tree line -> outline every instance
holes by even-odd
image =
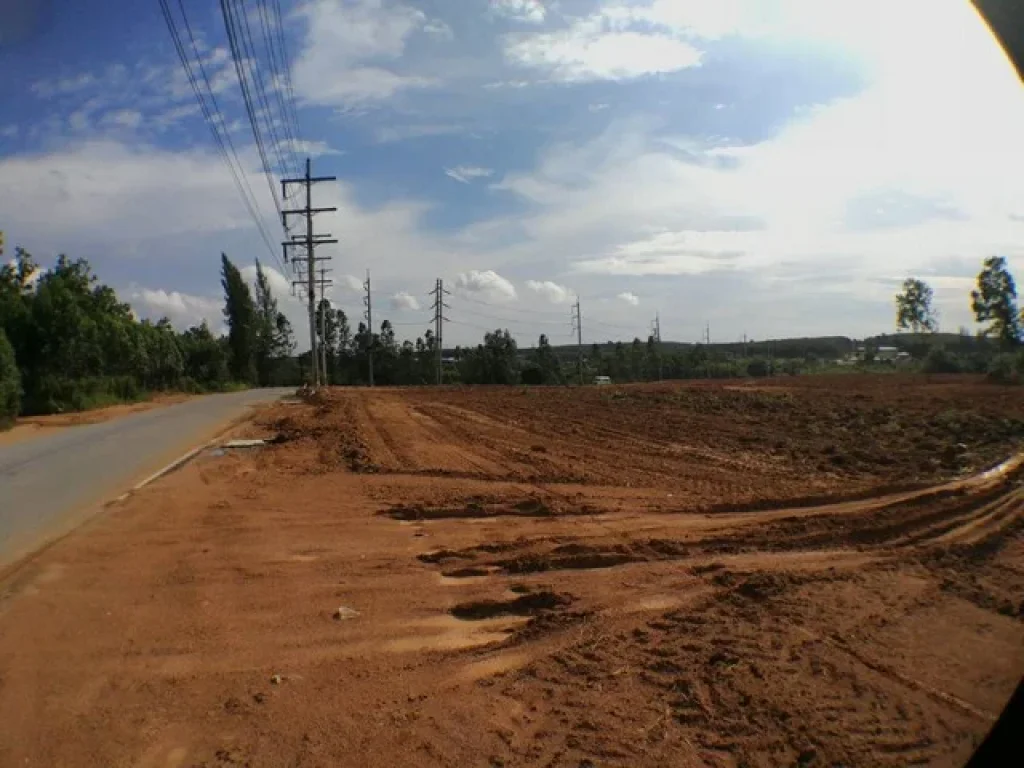
[[[309,352],[296,356],[294,332],[275,299],[265,272],[257,260],[254,290],[226,254],[220,257],[227,334],[217,336],[204,321],[178,333],[167,319],[140,320],[110,287],[99,282],[87,261],[60,256],[53,268],[42,271],[29,253],[18,248],[13,262],[0,268],[0,424],[20,414],[40,414],[83,409],[137,398],[150,391],[216,391],[249,386],[291,386],[306,382],[312,369]],[[439,351],[432,331],[400,343],[389,320],[373,330],[361,321],[353,331],[346,313],[323,299],[316,309],[317,336],[325,351],[328,383],[335,385],[367,385],[372,364],[374,384],[397,386],[436,383],[439,357],[444,383],[555,385],[608,376],[617,382],[791,374],[818,369],[842,354],[848,340],[814,339],[719,345],[661,344],[652,339],[592,345],[580,356],[575,348],[554,348],[542,334],[534,348],[522,351],[507,328],[487,332],[480,344]],[[890,341],[910,350],[929,372],[987,372],[998,380],[1024,380],[1024,317],[1018,307],[1015,282],[1003,257],[986,258],[970,297],[972,311],[983,328],[976,338],[963,333],[952,343],[940,340],[932,288],[919,278],[907,278],[896,298],[896,328],[912,332],[909,339]]]
[[[0,424],[20,414],[44,414],[78,410],[137,399],[149,391],[220,391],[243,386],[297,383],[293,336],[286,317],[278,311],[262,268],[258,264],[255,301],[236,266],[222,256],[222,282],[225,292],[225,316],[232,330],[225,338],[214,334],[205,321],[178,333],[167,318],[155,322],[137,319],[128,304],[120,301],[112,288],[99,282],[87,261],[60,255],[52,268],[43,271],[27,251],[17,248],[14,261],[0,268]]]

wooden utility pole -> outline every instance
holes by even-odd
[[[367,270],[366,277],[364,284],[365,295],[363,300],[365,307],[364,316],[367,322],[368,328],[368,343],[367,347],[368,361],[368,382],[370,387],[374,387],[374,377],[373,344],[374,336],[372,314],[372,300],[370,270]]]
[[[582,322],[579,296],[572,308],[572,321],[574,330],[577,332],[577,362],[579,382],[582,386],[584,384],[582,334]]]
[[[301,184],[305,186],[305,207],[300,209],[282,210],[282,223],[287,231],[288,215],[303,215],[306,220],[306,236],[292,236],[290,240],[282,243],[286,263],[288,263],[288,247],[305,247],[305,256],[292,260],[298,262],[305,261],[305,288],[307,292],[311,351],[311,368],[314,387],[320,386],[320,381],[317,348],[316,313],[316,261],[326,261],[330,257],[315,257],[315,246],[339,242],[328,235],[313,235],[313,217],[316,213],[337,211],[336,207],[312,208],[312,185],[319,182],[335,181],[337,177],[311,177],[311,161],[307,157],[305,167],[305,177],[297,179],[281,179],[282,195],[287,198],[288,184]]]
[[[433,292],[434,302],[432,306],[434,313],[436,356],[436,373],[438,386],[443,383],[443,323],[447,321],[442,310],[451,308],[444,301],[444,296],[451,294],[443,287],[443,279],[437,278]]]

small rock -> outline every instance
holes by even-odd
[[[265,701],[265,693],[259,692],[253,695],[253,699],[256,703],[261,704]]]
[[[358,611],[343,605],[334,612],[333,617],[337,620],[345,620],[353,618],[359,615]]]
[[[284,679],[280,674],[276,674],[271,676],[270,680],[271,684],[276,685],[280,685]]]

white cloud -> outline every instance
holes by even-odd
[[[1018,79],[969,5],[938,2],[928,5],[934,34],[912,51],[905,48],[905,31],[914,28],[902,3],[895,14],[904,26],[878,32],[869,46],[855,33],[850,39],[873,56],[872,80],[860,94],[800,112],[775,136],[756,144],[736,146],[701,137],[665,135],[661,126],[638,120],[617,121],[605,134],[585,144],[552,146],[532,173],[510,174],[496,186],[526,199],[534,211],[516,224],[535,242],[554,252],[568,253],[578,275],[692,276],[754,283],[770,297],[776,313],[808,304],[812,292],[841,294],[849,307],[864,301],[891,303],[890,287],[878,285],[877,275],[916,274],[933,279],[950,326],[970,321],[965,293],[940,298],[939,291],[958,291],[942,263],[979,264],[987,254],[1006,254],[1017,269],[1024,267],[1024,221],[1013,218],[1024,212],[1024,152],[1017,137],[1024,133],[1024,107]]]
[[[455,180],[465,184],[470,183],[474,179],[490,177],[493,173],[492,169],[474,166],[457,166],[454,168],[444,168],[445,175]]]
[[[617,298],[629,305],[634,306],[639,305],[640,301],[638,296],[631,292],[623,292],[618,294]]]
[[[456,290],[467,295],[478,295],[487,300],[498,302],[505,302],[517,299],[517,291],[511,282],[492,270],[470,270],[470,271],[458,274],[456,282]]]
[[[604,16],[598,15],[574,23],[566,30],[510,39],[505,48],[505,56],[512,63],[546,72],[551,78],[565,82],[582,82],[600,80],[627,80],[648,75],[668,73],[701,65],[702,53],[693,45],[672,35],[628,30],[611,31]]]
[[[345,154],[344,150],[339,150],[332,147],[325,141],[314,141],[295,139],[280,140],[276,145],[276,151],[289,152],[293,152],[300,155],[306,155],[313,158],[324,156],[333,155],[339,156]]]
[[[298,95],[309,103],[344,107],[387,99],[404,89],[425,87],[435,84],[431,78],[397,72],[384,66],[385,61],[396,61],[404,53],[409,37],[427,25],[427,17],[420,11],[402,3],[379,0],[311,0],[298,8],[297,15],[306,21],[306,33],[303,47],[293,68],[295,88]]]
[[[18,124],[9,124],[0,129],[0,137],[9,138],[16,138],[19,134],[20,130]]]
[[[43,80],[35,81],[30,87],[30,91],[39,98],[50,98],[54,96],[72,94],[89,88],[97,84],[97,78],[91,73],[82,73],[78,75],[52,80]]]
[[[390,302],[393,309],[400,311],[415,311],[421,308],[419,301],[416,297],[405,291],[400,291],[392,296]]]
[[[106,114],[103,118],[102,123],[128,129],[136,129],[141,123],[144,117],[138,110],[123,109]]]
[[[573,294],[569,289],[551,281],[546,281],[526,280],[527,287],[548,301],[555,304],[567,303]]]
[[[546,11],[542,0],[490,0],[490,7],[494,13],[518,21],[538,24],[544,22]]]
[[[345,274],[347,275],[342,275],[336,283],[346,290],[355,293],[362,293],[364,290],[364,282],[355,276]]]
[[[199,115],[201,110],[200,106],[196,103],[191,103],[169,108],[161,111],[149,119],[151,123],[159,130],[165,130],[187,118]]]
[[[0,175],[6,182],[0,186],[0,208],[18,223],[18,229],[33,233],[48,249],[78,251],[87,243],[104,242],[110,244],[132,238],[153,239],[170,236],[252,228],[252,223],[221,160],[210,151],[196,150],[176,152],[140,145],[132,147],[111,141],[81,142],[49,154],[0,157]],[[55,200],[60,204],[60,216],[51,215]]]
[[[450,41],[454,39],[454,34],[450,26],[444,22],[438,19],[432,19],[425,24],[423,28],[424,32],[438,40],[445,41]]]
[[[219,299],[160,289],[136,288],[129,293],[128,300],[138,316],[156,321],[164,317],[168,318],[175,327],[180,330],[206,322],[215,334],[219,333],[223,327],[222,303]]]

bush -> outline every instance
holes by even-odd
[[[20,412],[21,383],[13,349],[4,331],[0,328],[0,427],[6,426],[13,422]]]
[[[987,376],[989,380],[995,383],[1010,384],[1017,384],[1024,383],[1024,351],[1015,354],[1009,353],[1001,354],[994,358],[989,365]]]
[[[751,377],[767,377],[771,371],[768,363],[765,359],[757,358],[750,361],[746,367],[746,373]]]
[[[947,352],[944,348],[936,347],[931,349],[926,357],[922,366],[923,372],[931,374],[947,374],[964,372],[964,365],[957,356]]]

